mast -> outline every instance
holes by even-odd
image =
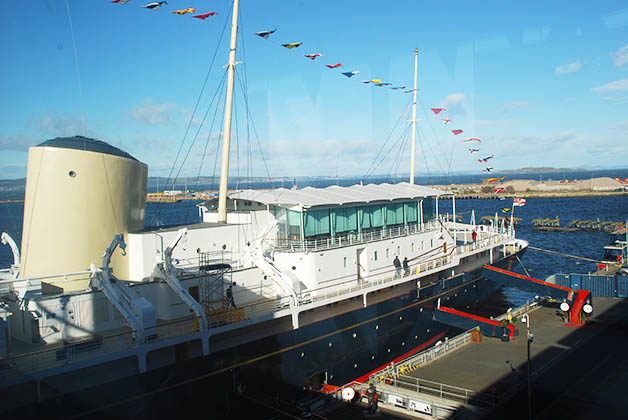
[[[232,111],[234,83],[234,73],[236,62],[237,29],[239,0],[234,0],[233,5],[233,10],[232,23],[228,69],[227,92],[226,98],[223,138],[222,160],[221,163],[221,176],[219,190],[218,217],[218,223],[227,223],[227,212],[226,208],[227,200],[227,193],[231,131]]]
[[[415,51],[415,60],[414,79],[413,102],[412,134],[411,157],[410,182],[410,184],[414,184],[415,170],[415,163],[416,141],[416,114],[417,92],[417,86],[418,64],[418,47]]]

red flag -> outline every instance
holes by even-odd
[[[442,111],[446,111],[446,109],[440,108],[431,108],[432,111],[437,115]]]
[[[209,13],[197,15],[191,16],[194,18],[196,18],[204,20],[209,17],[217,14],[217,12],[209,12]]]
[[[500,187],[496,187],[498,188],[494,188],[493,192],[496,193],[496,194],[504,191],[504,188]]]
[[[342,67],[342,64],[340,63],[336,63],[338,64],[331,65],[327,64],[326,66],[331,69],[338,68],[338,67]]]
[[[457,134],[463,133],[463,130],[457,129],[455,130],[451,130],[454,135],[459,135]]]

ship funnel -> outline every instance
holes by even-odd
[[[89,282],[89,274],[66,276],[59,275],[89,270],[91,262],[99,267],[105,250],[116,234],[143,230],[148,167],[129,154],[104,142],[80,136],[51,139],[29,149],[23,225],[20,271],[20,277],[53,276],[42,280],[45,285],[44,292],[57,292],[87,289]],[[116,252],[111,259],[114,275],[121,279],[129,279],[128,258]]]

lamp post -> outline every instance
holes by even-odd
[[[530,345],[533,341],[534,337],[531,332],[530,325],[530,321],[529,314],[525,313],[522,317],[520,321],[526,323],[527,333],[527,386],[528,390],[527,394],[528,400],[528,418],[531,420],[532,418],[531,393],[531,372],[530,349]]]

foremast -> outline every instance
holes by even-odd
[[[218,215],[218,223],[227,223],[227,209],[226,211],[230,149],[232,114],[234,83],[234,75],[236,63],[237,28],[239,4],[239,0],[234,0],[233,5],[232,23],[228,69],[227,91],[225,107],[225,112],[223,136],[223,143],[221,167],[221,174],[219,190]]]
[[[410,179],[409,183],[414,185],[415,169],[416,140],[416,116],[417,94],[418,60],[418,49],[416,47],[414,56],[415,56],[414,80],[413,99],[413,106],[412,129],[411,156],[411,160]]]

